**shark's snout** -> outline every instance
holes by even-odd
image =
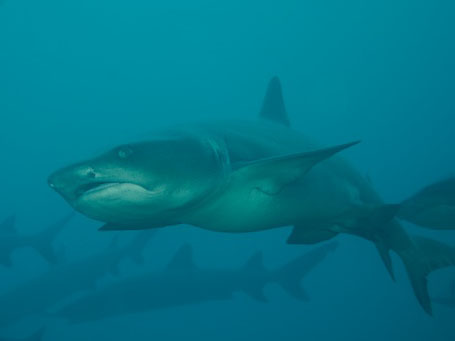
[[[48,176],[47,182],[50,188],[51,187],[53,189],[57,191],[59,187],[58,187],[60,175],[59,176],[60,171],[57,171]]]
[[[60,194],[67,199],[74,199],[77,195],[77,189],[84,185],[94,182],[94,181],[97,176],[97,174],[93,167],[86,165],[74,165],[59,170],[53,173],[49,176],[47,181],[49,186]]]

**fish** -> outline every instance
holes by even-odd
[[[74,211],[69,213],[37,234],[29,235],[23,235],[17,232],[15,226],[16,218],[14,214],[6,218],[0,226],[0,264],[6,267],[12,267],[12,262],[11,255],[17,248],[30,247],[38,251],[38,252],[45,260],[51,264],[56,264],[59,260],[58,253],[54,248],[52,244],[54,240],[61,230],[67,225],[74,215]]]
[[[122,247],[118,245],[118,238],[113,238],[111,244],[104,250],[82,259],[68,262],[62,262],[40,275],[24,283],[15,286],[8,290],[0,296],[0,326],[10,326],[29,316],[47,316],[49,310],[75,294],[95,290],[98,281],[107,274],[117,275],[119,271],[119,263],[124,259],[129,258],[139,264],[144,263],[143,250],[154,234],[154,231],[141,231],[133,237],[131,241]]]
[[[361,142],[354,139],[334,146],[322,147],[315,141],[292,128],[284,102],[281,83],[278,77],[273,77],[269,83],[257,120],[231,120],[180,125],[152,133],[146,138],[117,146],[93,158],[72,164],[56,171],[48,177],[48,185],[76,210],[90,218],[103,222],[102,231],[161,228],[179,224],[186,224],[215,232],[240,233],[255,232],[290,226],[294,227],[286,243],[309,245],[329,240],[341,233],[357,236],[374,243],[389,274],[394,279],[393,263],[389,252],[393,251],[402,259],[417,300],[427,314],[433,314],[426,277],[434,270],[455,265],[455,248],[428,238],[408,234],[398,219],[402,205],[384,202],[369,182],[340,155]]]
[[[262,252],[254,253],[244,266],[239,269],[202,269],[193,263],[192,248],[189,244],[184,244],[177,252],[164,270],[158,273],[152,272],[121,280],[93,292],[63,307],[54,315],[65,319],[71,323],[81,323],[100,320],[129,314],[142,313],[155,310],[203,303],[213,301],[223,301],[232,299],[234,293],[239,292],[245,293],[255,300],[261,302],[268,302],[263,290],[268,283],[275,283],[281,286],[288,294],[297,299],[306,301],[309,297],[300,284],[302,280],[331,253],[338,247],[336,241],[330,243],[317,247],[301,255],[278,268],[271,270],[267,270],[264,265]]]
[[[437,182],[424,188],[414,195],[402,202],[398,213],[398,217],[419,226],[439,230],[455,230],[455,177],[451,177]]]

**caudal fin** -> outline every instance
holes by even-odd
[[[416,297],[423,308],[429,315],[432,315],[432,307],[427,284],[427,277],[432,271],[451,266],[455,266],[455,248],[434,240],[423,237],[413,237],[412,240],[415,247],[397,252],[403,261]]]
[[[41,240],[43,241],[37,242],[32,246],[38,251],[38,252],[48,263],[53,264],[58,264],[63,262],[59,261],[58,255],[61,254],[61,251],[57,252],[55,251],[51,241]]]
[[[302,300],[308,300],[308,296],[302,287],[301,282],[304,277],[324,260],[326,256],[335,250],[338,244],[335,241],[330,243],[317,247],[293,260],[274,272],[275,281],[282,286],[282,287],[287,293],[296,298]]]
[[[50,226],[42,232],[32,237],[31,238],[31,246],[37,250],[49,263],[53,264],[62,263],[63,261],[58,259],[59,254],[54,250],[53,243],[56,237],[74,216],[74,212],[71,212]]]
[[[399,218],[420,226],[432,229],[455,229],[455,176],[441,181],[437,182],[424,188],[420,191],[406,200],[401,204],[401,208],[398,214]]]

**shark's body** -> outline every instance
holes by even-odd
[[[33,248],[41,254],[45,260],[52,264],[56,264],[58,261],[58,256],[54,249],[52,244],[55,238],[70,220],[74,214],[71,213],[49,226],[39,233],[31,235],[22,235],[17,232],[15,228],[15,216],[8,217],[0,226],[0,264],[7,267],[11,266],[11,255],[17,248],[29,247]]]
[[[261,169],[248,171],[234,175],[237,168],[259,160],[266,160],[281,155],[310,152],[317,150],[318,146],[297,132],[282,126],[264,121],[257,122],[237,121],[202,125],[196,128],[183,128],[180,133],[202,136],[218,152],[225,161],[224,168],[229,170],[226,177],[221,178],[209,199],[181,214],[182,222],[214,231],[231,232],[251,232],[291,225],[298,226],[313,226],[319,224],[326,224],[331,218],[335,219],[354,205],[375,204],[380,203],[379,198],[364,179],[352,170],[342,159],[334,157],[320,164],[302,177],[290,174],[288,179],[276,182],[268,179],[254,178]]]
[[[72,322],[84,322],[122,315],[145,312],[153,310],[214,301],[230,300],[235,292],[243,292],[260,301],[267,301],[262,289],[269,283],[278,283],[290,294],[299,299],[306,299],[306,295],[300,285],[301,280],[335,248],[336,244],[332,243],[317,248],[274,270],[266,270],[263,265],[261,254],[255,254],[243,268],[236,270],[208,269],[201,269],[193,264],[190,247],[186,245],[182,247],[171,262],[168,268],[159,273],[152,273],[119,281],[84,297],[63,308],[58,314]]]
[[[276,77],[270,83],[258,121],[224,122],[184,126],[153,135],[147,140],[120,146],[96,158],[67,167],[50,176],[49,182],[75,209],[92,218],[106,222],[102,230],[144,229],[184,223],[215,231],[238,233],[258,231],[292,225],[294,229],[288,241],[295,244],[313,244],[333,238],[339,233],[348,233],[368,239],[375,244],[389,272],[393,276],[392,264],[389,251],[393,250],[402,258],[417,297],[426,311],[431,314],[431,304],[427,290],[426,275],[435,269],[455,264],[455,250],[438,242],[422,238],[411,238],[395,219],[401,205],[384,205],[368,181],[361,176],[346,162],[335,154],[357,143],[355,142],[322,149],[302,134],[291,129],[284,106],[279,82]]]
[[[143,248],[153,233],[149,233],[150,231],[143,231],[134,237],[132,241],[123,247],[119,247],[112,243],[110,247],[103,251],[81,260],[65,263],[52,267],[48,271],[37,277],[20,285],[15,286],[0,297],[0,326],[12,325],[27,316],[43,314],[48,310],[71,296],[71,295],[96,289],[97,281],[108,273],[116,274],[118,265],[123,258],[130,257],[137,262],[142,262],[142,254]]]

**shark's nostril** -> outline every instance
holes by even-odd
[[[87,171],[87,177],[91,178],[95,178],[96,176],[96,174],[94,170],[92,169],[94,168],[89,168]]]

